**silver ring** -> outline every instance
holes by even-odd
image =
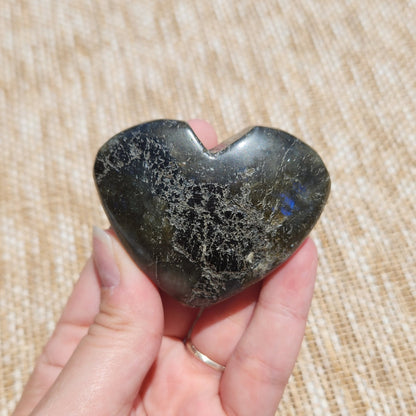
[[[189,338],[186,343],[187,348],[196,358],[202,362],[215,370],[223,372],[225,370],[225,366],[222,365],[214,361],[198,350]]]

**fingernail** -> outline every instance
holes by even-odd
[[[93,259],[98,272],[99,277],[102,287],[109,288],[117,286],[120,281],[120,272],[117,265],[114,253],[114,249],[112,239],[108,233],[98,227],[94,226],[93,229]]]

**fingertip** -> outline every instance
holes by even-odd
[[[308,236],[304,241],[301,246],[307,246],[309,251],[310,249],[311,251],[311,253],[314,254],[315,257],[317,257],[317,248],[315,243],[312,237]]]
[[[97,270],[100,283],[103,288],[109,288],[117,286],[120,281],[120,273],[115,259],[114,250],[112,239],[108,233],[98,227],[94,226],[93,229],[93,259]]]
[[[306,276],[315,275],[318,261],[317,247],[311,237],[307,237],[297,250],[277,269],[273,272],[270,277],[276,274],[291,277],[296,277],[297,282],[303,279],[299,279],[299,275],[308,274]]]
[[[147,316],[146,319],[152,319],[157,317],[163,324],[163,312],[161,300],[159,292],[154,283],[137,265],[121,243],[113,229],[103,230],[94,228],[93,235],[93,243],[94,247],[93,256],[99,278],[101,283],[101,287],[111,289],[102,291],[101,298],[101,308],[105,305],[110,306],[118,310],[123,310],[130,316]],[[114,275],[118,272],[118,276]]]
[[[199,139],[204,145],[207,149],[211,149],[212,147],[216,146],[218,142],[218,138],[214,128],[211,124],[204,120],[198,119],[190,119],[188,123]]]
[[[313,269],[316,269],[318,262],[318,253],[316,245],[311,237],[307,237],[305,240],[294,254],[296,260],[304,264],[304,268],[308,266]]]
[[[264,280],[260,297],[260,303],[263,304],[275,305],[282,310],[291,312],[291,315],[300,317],[306,320],[312,299],[315,284],[317,271],[317,252],[316,247],[311,238],[307,238],[297,251],[282,265],[272,273]]]

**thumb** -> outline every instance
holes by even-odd
[[[93,237],[93,257],[97,276],[101,284],[101,299],[99,312],[85,337],[81,341],[54,384],[36,408],[33,414],[115,415],[130,414],[133,404],[137,404],[136,400],[141,384],[157,356],[160,346],[163,328],[163,312],[161,300],[158,291],[153,284],[136,266],[113,235],[98,228],[94,228]]]

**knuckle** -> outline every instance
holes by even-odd
[[[279,389],[283,389],[287,383],[288,377],[286,368],[280,366],[276,363],[265,362],[261,357],[245,353],[244,351],[240,351],[235,357],[239,363],[241,369],[249,378],[257,383],[275,386]]]
[[[139,319],[134,319],[128,312],[121,309],[116,309],[109,307],[102,307],[100,311],[96,316],[88,331],[88,335],[91,340],[95,339],[97,344],[104,346],[110,343],[113,345],[117,344],[121,346],[124,345],[129,349],[137,343],[141,345],[144,339],[148,342],[157,341],[161,336],[160,332],[152,327],[149,323]]]
[[[260,298],[259,301],[261,307],[269,313],[276,318],[281,319],[287,319],[304,324],[307,320],[308,315],[308,311],[306,311],[302,308],[299,308],[298,305],[285,302],[281,300],[277,300],[269,301],[264,298]]]

